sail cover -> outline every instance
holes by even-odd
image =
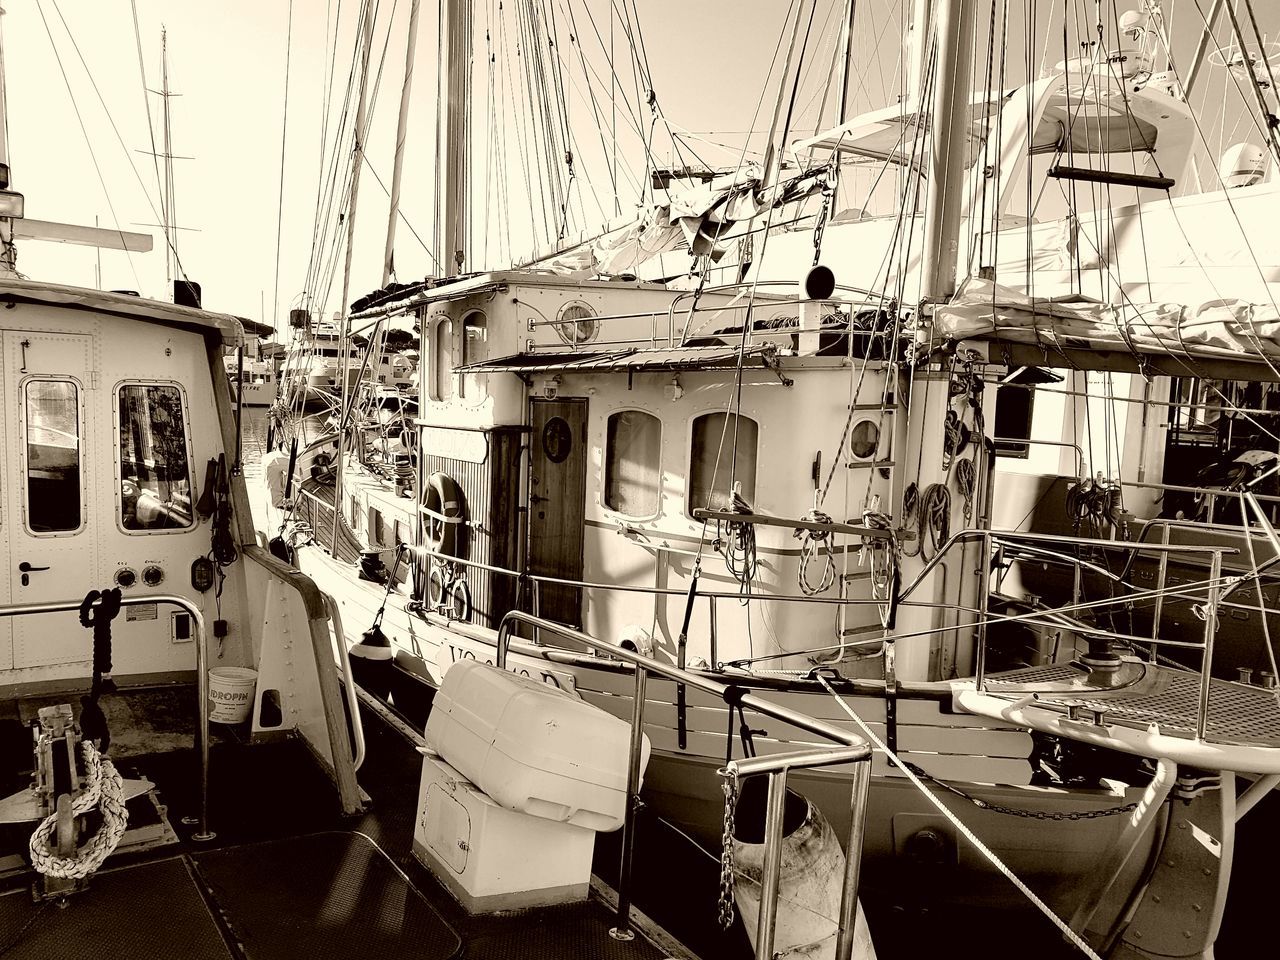
[[[738,170],[672,195],[668,202],[650,205],[636,219],[596,237],[568,247],[528,265],[560,275],[582,278],[599,275],[617,275],[635,272],[646,260],[685,245],[696,256],[708,255],[717,262],[738,234],[732,232],[736,224],[764,214],[770,208],[805,198],[822,188],[823,170],[810,171],[761,190],[761,172],[757,165],[749,164]]]
[[[1280,312],[1275,303],[1257,304],[1224,298],[1195,305],[1172,303],[1104,303],[1081,297],[1034,298],[982,278],[966,279],[952,302],[936,309],[931,330],[921,331],[921,347],[934,348],[943,341],[977,338],[1036,344],[1049,348],[1127,351],[1131,353],[1265,360],[1280,359]]]

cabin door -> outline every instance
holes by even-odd
[[[103,454],[93,443],[104,425],[94,414],[94,399],[99,395],[92,370],[92,338],[86,335],[5,330],[3,334],[3,361],[0,379],[3,407],[0,423],[4,457],[0,475],[0,519],[7,572],[0,577],[0,602],[31,603],[79,599],[98,584],[90,583],[97,559],[93,524],[103,520],[91,514],[93,485],[111,482],[110,469],[104,475],[96,462]],[[0,669],[18,669],[91,660],[91,639],[73,611],[5,620],[0,630]]]
[[[583,573],[587,399],[532,399],[529,493],[529,570],[531,574],[580,581]],[[579,628],[582,624],[582,594],[580,588],[542,582],[537,587],[537,612],[540,616]]]

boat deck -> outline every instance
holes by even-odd
[[[1108,721],[1143,729],[1155,723],[1167,735],[1191,738],[1195,736],[1200,688],[1200,674],[1144,663],[1142,679],[1132,685],[1114,690],[1088,689],[1080,671],[1066,663],[1004,671],[988,678],[987,692],[1015,697],[1034,690],[1038,704],[1063,708],[1076,705],[1104,712]],[[1272,748],[1280,747],[1280,698],[1274,690],[1213,678],[1210,682],[1206,736],[1214,742]]]
[[[233,731],[221,731],[211,750],[210,825],[217,837],[206,843],[190,839],[195,827],[180,822],[198,808],[195,755],[175,729],[191,729],[185,704],[195,699],[189,689],[122,693],[109,698],[108,717],[128,715],[130,700],[146,699],[149,718],[166,713],[154,707],[172,701],[175,709],[146,735],[121,730],[116,764],[125,777],[146,776],[156,784],[163,817],[178,835],[175,843],[114,856],[65,907],[32,902],[30,872],[13,873],[0,888],[0,952],[9,960],[67,960],[136,957],[250,960],[365,957],[424,960],[577,957],[593,960],[655,960],[683,954],[654,946],[641,935],[626,943],[611,938],[614,915],[596,891],[587,902],[501,915],[469,916],[410,854],[416,808],[420,757],[400,734],[371,713],[364,716],[368,755],[359,778],[373,797],[369,812],[354,818],[342,816],[335,795],[299,739],[251,746],[237,741]],[[11,761],[26,731],[17,721],[34,706],[26,701],[9,712],[3,755]],[[4,854],[14,853],[30,834],[31,824],[3,828]],[[137,753],[150,741],[175,748],[155,753]],[[131,802],[131,825],[146,819],[146,804],[136,818]]]

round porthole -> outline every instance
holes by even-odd
[[[545,424],[542,434],[542,443],[544,452],[549,460],[554,463],[561,463],[568,457],[572,446],[572,430],[565,419],[558,417],[553,417]]]
[[[864,419],[855,424],[850,434],[849,447],[850,454],[854,459],[865,460],[871,458],[875,453],[878,445],[880,432],[877,424],[869,419]]]
[[[599,322],[593,309],[582,301],[571,301],[560,308],[555,326],[557,333],[564,342],[571,345],[580,345],[594,340],[599,331]]]

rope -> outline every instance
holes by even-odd
[[[956,463],[956,481],[964,501],[964,517],[967,522],[972,516],[973,499],[976,486],[976,466],[972,460],[962,460]]]
[[[927,561],[936,556],[940,548],[949,539],[950,527],[951,495],[945,483],[934,483],[927,487],[920,497],[917,512],[917,529],[919,542],[918,553]],[[926,533],[928,537],[926,546]]]
[[[924,784],[898,756],[885,745],[835,690],[824,676],[819,673],[816,678],[848,716],[858,725],[863,735],[896,766],[900,769],[942,815],[1002,874],[1038,909],[1061,931],[1063,935],[1091,960],[1103,960],[1098,953],[1045,903],[939,799]]]
[[[128,819],[123,792],[123,780],[111,761],[102,756],[90,740],[82,740],[86,771],[87,786],[72,802],[71,812],[73,817],[82,816],[96,807],[100,808],[103,823],[94,836],[71,857],[58,857],[50,847],[50,842],[59,818],[56,812],[46,817],[31,836],[29,848],[34,869],[43,875],[63,879],[84,879],[97,870],[117,846],[125,831]]]
[[[813,596],[825,592],[834,584],[836,571],[829,530],[815,530],[798,528],[793,531],[793,537],[801,540],[801,550],[797,574],[798,585],[805,596]],[[823,554],[824,562],[821,577],[816,585],[810,582],[808,572],[809,563],[819,553]],[[819,523],[832,523],[834,518],[815,508],[804,515],[801,519]]]
[[[100,592],[95,590],[87,593],[79,609],[80,625],[93,630],[92,681],[90,693],[80,699],[82,706],[80,724],[86,741],[97,741],[100,748],[105,751],[110,745],[110,733],[105,715],[97,702],[105,688],[109,693],[115,689],[110,677],[112,662],[111,622],[119,613],[122,595],[120,588],[113,588]]]

